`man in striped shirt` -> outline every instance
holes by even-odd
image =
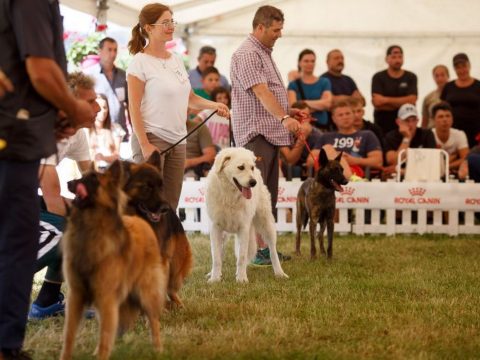
[[[253,31],[232,56],[230,75],[232,83],[232,119],[234,139],[237,145],[252,150],[258,158],[257,165],[262,175],[264,182],[271,193],[272,201],[272,211],[275,215],[278,190],[279,166],[279,147],[292,145],[293,135],[300,131],[300,124],[295,117],[299,118],[308,116],[298,109],[288,109],[288,102],[286,89],[279,72],[271,56],[273,47],[277,39],[281,37],[283,28],[284,18],[282,11],[272,6],[261,6],[257,11],[253,20]],[[261,265],[270,265],[270,256],[267,245],[259,237],[257,241],[259,248],[254,264]],[[279,256],[281,260],[286,260],[287,256]]]

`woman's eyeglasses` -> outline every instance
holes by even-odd
[[[169,21],[170,20],[166,20],[159,23],[150,24],[153,26],[163,26],[164,29],[170,28],[174,28],[176,27],[178,23],[177,22],[173,20]]]

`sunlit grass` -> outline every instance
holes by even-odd
[[[248,268],[249,284],[235,284],[235,264],[232,240],[227,243],[223,282],[213,285],[207,284],[205,276],[210,271],[210,249],[208,237],[193,234],[190,238],[194,250],[195,268],[180,294],[186,305],[185,309],[165,314],[162,319],[162,333],[166,350],[159,355],[152,351],[148,329],[144,322],[139,322],[134,330],[118,340],[112,358],[117,359],[324,359],[362,359],[366,358],[395,359],[471,359],[480,357],[480,236],[452,238],[440,236],[364,237],[348,236],[335,238],[333,261],[308,259],[307,235],[303,239],[303,255],[283,264],[285,272],[291,277],[287,280],[275,279],[271,268]],[[26,345],[38,360],[58,358],[61,347],[63,317],[29,324]],[[78,334],[75,350],[76,359],[90,359],[97,340],[97,321],[86,321]],[[287,254],[294,251],[294,235],[279,236],[279,249]]]

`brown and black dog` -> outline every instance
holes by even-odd
[[[123,179],[123,167],[117,160],[103,175],[92,171],[80,179],[69,182],[69,190],[75,194],[62,245],[63,255],[63,270],[69,289],[67,296],[64,341],[61,359],[71,359],[75,335],[85,307],[91,304],[95,306],[100,324],[100,337],[96,352],[99,359],[109,359],[117,333],[132,326],[141,311],[145,313],[148,318],[151,328],[153,344],[157,350],[161,350],[160,326],[159,319],[165,303],[168,271],[168,262],[166,258],[162,258],[156,237],[150,225],[140,217],[123,215],[127,199],[122,189]]]
[[[160,154],[155,151],[145,163],[137,164],[123,162],[124,168],[129,175],[123,188],[128,197],[128,213],[140,216],[151,225],[157,237],[161,255],[169,261],[169,274],[167,292],[170,301],[167,305],[171,308],[175,305],[179,307],[184,306],[178,294],[183,284],[185,279],[191,271],[193,262],[191,248],[181,222],[175,212],[164,199],[161,194],[163,189],[162,175],[160,171]]]
[[[340,163],[342,152],[333,160],[329,160],[323,148],[320,152],[320,169],[314,178],[309,178],[304,181],[299,190],[296,204],[297,208],[296,221],[297,228],[296,239],[296,254],[300,255],[301,232],[310,218],[309,229],[311,248],[310,254],[312,259],[316,257],[315,236],[317,225],[320,222],[320,231],[318,235],[320,250],[322,254],[325,254],[323,235],[326,227],[327,228],[328,244],[327,257],[331,259],[333,250],[333,243],[334,221],[336,205],[335,191],[342,191],[341,185],[346,185],[348,181],[343,174],[343,168]]]

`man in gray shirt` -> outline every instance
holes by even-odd
[[[127,135],[123,139],[123,141],[128,140],[128,132],[126,114],[128,110],[128,103],[126,75],[125,71],[119,68],[114,65],[117,56],[118,46],[117,42],[113,38],[107,37],[100,41],[99,46],[99,50],[100,62],[84,70],[85,73],[95,79],[95,91],[99,94],[103,94],[107,97],[111,119],[114,124],[119,124],[123,129]]]

